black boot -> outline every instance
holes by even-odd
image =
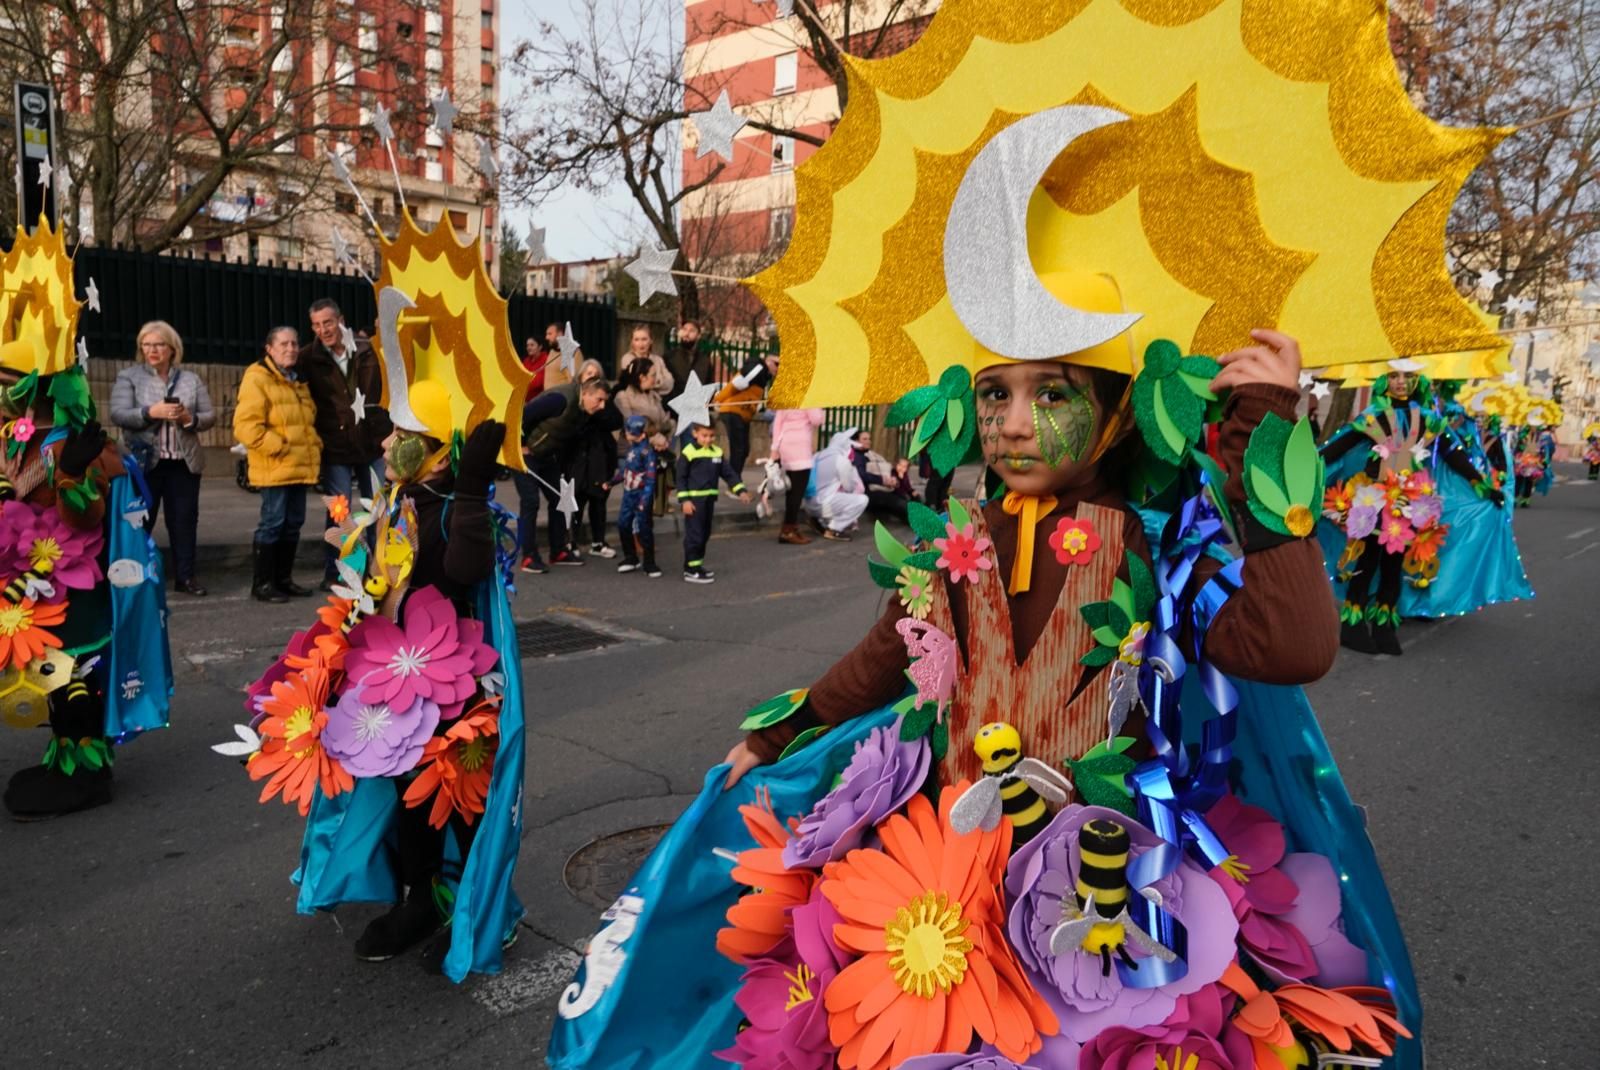
[[[36,764],[13,775],[4,794],[4,806],[18,821],[34,821],[90,809],[110,802],[112,773],[109,765],[97,769],[77,768],[71,776],[49,766]]]
[[[295,597],[309,597],[315,593],[313,589],[301,586],[292,581],[292,572],[298,545],[298,539],[292,540],[281,540],[275,544],[273,587],[282,594]]]
[[[369,923],[355,944],[355,956],[365,961],[383,961],[400,955],[438,932],[444,923],[433,900],[431,882],[410,887],[405,901]]]
[[[278,591],[274,583],[277,553],[277,544],[255,542],[253,546],[253,565],[252,596],[258,600],[271,603],[287,603],[287,595]]]
[[[1403,652],[1398,637],[1398,627],[1391,625],[1384,626],[1374,625],[1372,635],[1375,646],[1378,653],[1394,656],[1400,656]]]
[[[1367,627],[1365,607],[1346,601],[1341,608],[1341,646],[1365,654],[1376,654],[1377,649]]]

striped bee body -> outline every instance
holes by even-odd
[[[48,571],[42,572],[31,568],[14,578],[8,583],[3,592],[3,597],[14,604],[26,597],[39,597],[33,592],[38,588],[53,590],[47,578]]]
[[[951,825],[958,833],[965,834],[975,829],[993,830],[1003,816],[1009,820],[1013,829],[1011,850],[1015,851],[1048,825],[1052,815],[1048,804],[1065,802],[1072,789],[1071,783],[1060,773],[1037,759],[1024,756],[1019,735],[1011,725],[997,722],[984,725],[974,738],[973,749],[982,762],[983,777],[969,787],[957,801],[951,811]]]
[[[1086,823],[1079,831],[1080,866],[1075,885],[1075,897],[1080,911],[1088,910],[1087,904],[1092,900],[1094,912],[1105,918],[1115,918],[1126,907],[1129,891],[1126,874],[1131,839],[1126,829],[1115,821],[1096,819]]]
[[[1100,956],[1103,975],[1110,976],[1113,952],[1130,971],[1139,969],[1126,947],[1130,943],[1143,952],[1171,963],[1175,954],[1145,934],[1133,920],[1129,912],[1132,893],[1126,879],[1132,841],[1126,827],[1110,819],[1094,819],[1085,823],[1078,832],[1079,864],[1074,886],[1074,907],[1063,907],[1063,920],[1052,934],[1050,945],[1053,954],[1087,952]]]
[[[1013,828],[1013,848],[1026,843],[1045,827],[1051,815],[1044,799],[1026,780],[1011,771],[1023,759],[1019,752],[1011,755],[1003,770],[991,773],[986,767],[984,775],[998,777],[1000,784],[1000,795],[1003,815],[1011,820]]]

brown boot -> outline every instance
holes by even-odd
[[[805,545],[812,541],[810,537],[804,534],[797,525],[783,525],[777,540],[782,543],[796,545]]]

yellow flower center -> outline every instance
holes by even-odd
[[[9,637],[29,630],[32,625],[32,611],[16,604],[7,603],[0,611],[0,634]]]
[[[1083,551],[1086,547],[1088,542],[1086,533],[1081,529],[1070,529],[1063,535],[1063,549],[1070,554],[1075,554]]]
[[[1316,1055],[1309,1051],[1301,1041],[1295,1040],[1291,1045],[1282,1047],[1268,1044],[1268,1048],[1277,1056],[1281,1066],[1287,1070],[1309,1070],[1316,1065]]]
[[[1156,1070],[1197,1070],[1200,1061],[1197,1054],[1184,1054],[1179,1047],[1174,1047],[1170,1055],[1165,1057],[1160,1052],[1156,1053],[1154,1065]]]
[[[1304,537],[1312,531],[1314,524],[1314,519],[1308,507],[1301,504],[1293,504],[1285,515],[1284,519],[1290,533],[1298,537]]]
[[[964,934],[969,924],[962,916],[961,903],[950,902],[946,894],[929,892],[909,901],[885,927],[885,944],[890,956],[889,965],[896,983],[907,993],[930,1000],[938,992],[947,992],[964,981],[967,970],[967,955],[975,946]]]
[[[1248,883],[1249,879],[1248,872],[1251,867],[1240,861],[1236,855],[1231,854],[1218,864],[1218,868],[1222,869],[1229,877],[1241,883]]]
[[[299,746],[294,753],[299,759],[314,750],[316,745],[315,738],[311,735],[314,723],[314,710],[308,706],[298,706],[284,722],[285,744],[292,747],[297,747],[296,740],[304,740],[304,746]]]
[[[784,977],[791,983],[785,1007],[786,1012],[791,1011],[797,1006],[815,999],[810,986],[815,974],[808,966],[803,963],[798,965],[793,972],[785,971]]]
[[[63,550],[54,538],[47,537],[33,540],[30,547],[29,556],[31,566],[34,571],[43,573],[48,572],[53,568],[54,563],[63,556]]]
[[[482,768],[488,759],[489,755],[488,747],[484,737],[481,735],[459,746],[459,763],[462,768],[470,772],[475,772]]]

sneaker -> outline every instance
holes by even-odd
[[[551,555],[550,564],[566,566],[579,566],[585,563],[582,557],[575,550],[567,549]]]
[[[617,550],[604,543],[595,543],[591,545],[591,553],[602,558],[610,559],[617,556]]]
[[[686,568],[683,573],[683,577],[686,582],[704,584],[708,584],[714,582],[714,575],[701,568]]]
[[[631,557],[625,557],[617,566],[616,571],[619,573],[625,573],[634,571],[640,568],[640,563],[637,558]]]
[[[832,541],[851,541],[852,537],[848,532],[828,529],[823,532],[823,538]]]
[[[785,525],[777,538],[780,543],[795,545],[808,545],[812,540],[800,530],[798,526],[791,526]]]
[[[520,571],[524,573],[535,574],[544,574],[548,572],[548,567],[539,557],[533,556],[522,558]]]
[[[642,565],[642,570],[647,577],[652,578],[659,578],[663,575],[662,570],[653,562]]]

